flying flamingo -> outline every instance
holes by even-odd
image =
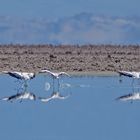
[[[132,83],[133,85],[134,79],[139,79],[140,77],[140,72],[138,72],[132,71],[134,72],[126,71],[119,71],[117,72],[121,75],[119,76],[124,76],[133,78]]]
[[[64,72],[57,72],[59,73],[55,72],[52,72],[46,69],[44,70],[42,70],[38,73],[46,73],[50,74],[53,78],[53,85],[54,83],[54,79],[58,79],[58,87],[59,85],[59,80],[60,76],[69,76],[70,78],[70,75],[68,73]]]
[[[2,71],[3,74],[7,74],[10,75],[10,76],[15,78],[19,80],[23,80],[25,84],[23,85],[26,86],[27,86],[27,81],[32,79],[35,78],[36,74],[34,73],[23,72],[11,71]]]

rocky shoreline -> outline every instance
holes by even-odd
[[[74,73],[78,73],[105,72],[114,72],[118,70],[140,71],[140,46],[134,45],[136,46],[126,46],[104,45],[85,45],[81,46],[75,45],[57,45],[59,46],[48,45],[0,45],[0,71],[6,70],[10,70],[36,72],[41,70],[42,69],[46,68],[50,70],[59,71],[64,71]]]

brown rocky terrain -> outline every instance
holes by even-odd
[[[31,46],[23,45],[1,45],[0,48],[0,71],[6,70],[27,71],[31,71],[36,72],[42,69],[46,68],[50,70],[62,71],[73,72],[99,72],[106,71],[110,72],[114,71],[121,70],[140,71],[140,46],[134,45],[136,46],[130,46],[132,45],[127,46],[99,45],[85,45],[81,46],[75,45],[74,46],[66,45],[55,46],[51,45],[29,45]]]

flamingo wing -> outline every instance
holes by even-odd
[[[56,75],[52,72],[48,70],[41,70],[41,73],[47,73],[53,76],[54,76]]]
[[[60,72],[59,75],[65,75],[70,77],[70,75],[68,73],[64,72]]]
[[[132,72],[124,71],[118,71],[119,74],[124,76],[133,77],[133,76]]]

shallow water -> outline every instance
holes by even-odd
[[[0,101],[0,138],[7,140],[26,140],[30,139],[37,140],[46,140],[47,138],[50,140],[83,140],[87,139],[106,140],[121,140],[128,139],[126,140],[139,139],[140,135],[139,131],[140,127],[139,123],[140,113],[140,102],[138,101],[132,103],[130,102],[126,102],[116,101],[115,99],[120,96],[134,92],[137,92],[139,90],[136,86],[135,89],[131,86],[131,78],[123,78],[122,84],[119,81],[119,77],[80,77],[62,78],[60,81],[60,89],[57,85],[57,83],[55,80],[55,86],[51,85],[54,83],[50,77],[46,77],[42,75],[38,75],[37,77],[28,83],[28,91],[34,93],[38,97],[49,97],[53,91],[53,90],[58,91],[59,89],[60,94],[65,96],[70,95],[70,97],[64,100],[60,100],[56,99],[46,103],[41,102],[40,100],[32,101],[23,101],[21,104],[18,100],[12,103],[5,101]],[[16,94],[18,90],[19,84],[14,78],[4,75],[0,76],[1,91],[0,98]]]

